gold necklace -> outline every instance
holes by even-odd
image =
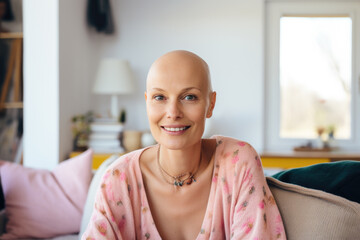
[[[193,182],[196,182],[195,176],[199,170],[202,158],[202,150],[201,148],[200,157],[199,163],[197,167],[197,168],[194,173],[189,172],[180,174],[176,176],[173,176],[166,171],[161,165],[159,160],[160,148],[160,143],[158,148],[157,155],[157,163],[164,179],[166,182],[172,185],[182,187],[184,184],[185,182],[188,186],[189,185]],[[173,179],[173,182],[168,181],[165,175],[165,174],[169,177]],[[181,179],[186,176],[188,176],[184,179]]]

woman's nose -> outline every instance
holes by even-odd
[[[167,118],[174,119],[178,119],[183,117],[183,113],[181,107],[181,103],[180,103],[177,101],[172,101],[168,103],[167,110]]]

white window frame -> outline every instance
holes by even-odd
[[[286,15],[309,16],[342,16],[346,15],[352,18],[352,64],[351,121],[351,136],[349,140],[336,140],[336,144],[341,150],[354,151],[360,151],[360,0],[346,1],[321,0],[315,1],[281,1],[269,0],[265,2],[265,138],[264,149],[267,151],[286,151],[290,150],[294,147],[304,144],[309,139],[280,138],[280,88],[279,77],[280,51],[279,47],[280,37],[280,17]]]

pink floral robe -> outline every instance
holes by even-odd
[[[268,239],[286,239],[281,217],[274,199],[267,185],[263,172],[259,155],[248,143],[223,136],[214,136],[217,142],[215,154],[212,183],[208,203],[202,226],[196,239],[249,239],[253,240]],[[83,240],[118,239],[130,240],[135,239],[161,239],[154,222],[144,188],[139,162],[139,158],[144,149],[135,151],[123,156],[110,166],[104,175],[101,185],[96,197],[95,206],[88,228],[82,237]]]

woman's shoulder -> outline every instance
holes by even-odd
[[[128,153],[126,153],[121,156],[116,160],[109,166],[109,169],[118,168],[127,168],[133,164],[134,164],[137,159],[139,159],[139,157],[143,149],[139,149]]]
[[[256,150],[252,146],[252,145],[245,141],[237,139],[230,137],[217,135],[210,138],[216,139],[217,145],[217,152],[218,156],[222,161],[220,162],[225,162],[229,164],[243,163],[246,162],[256,163],[258,166],[260,162],[260,158]]]
[[[140,149],[125,154],[121,156],[108,166],[103,176],[103,180],[105,181],[114,180],[113,178],[109,178],[106,176],[122,176],[123,179],[125,175],[128,179],[128,176],[138,177],[139,167],[139,160],[141,153],[146,149]]]
[[[250,150],[255,151],[251,144],[245,141],[241,140],[231,137],[219,135],[215,135],[211,137],[211,139],[215,139],[217,143],[217,146],[223,146],[221,147],[227,149],[230,148],[236,148]]]
[[[126,198],[140,194],[140,190],[139,186],[141,185],[142,179],[141,171],[139,165],[139,159],[142,152],[146,149],[141,149],[131,152],[127,153],[121,156],[111,164],[107,167],[101,178],[101,183],[100,185],[106,195],[108,199],[113,200],[119,198],[125,199]]]

